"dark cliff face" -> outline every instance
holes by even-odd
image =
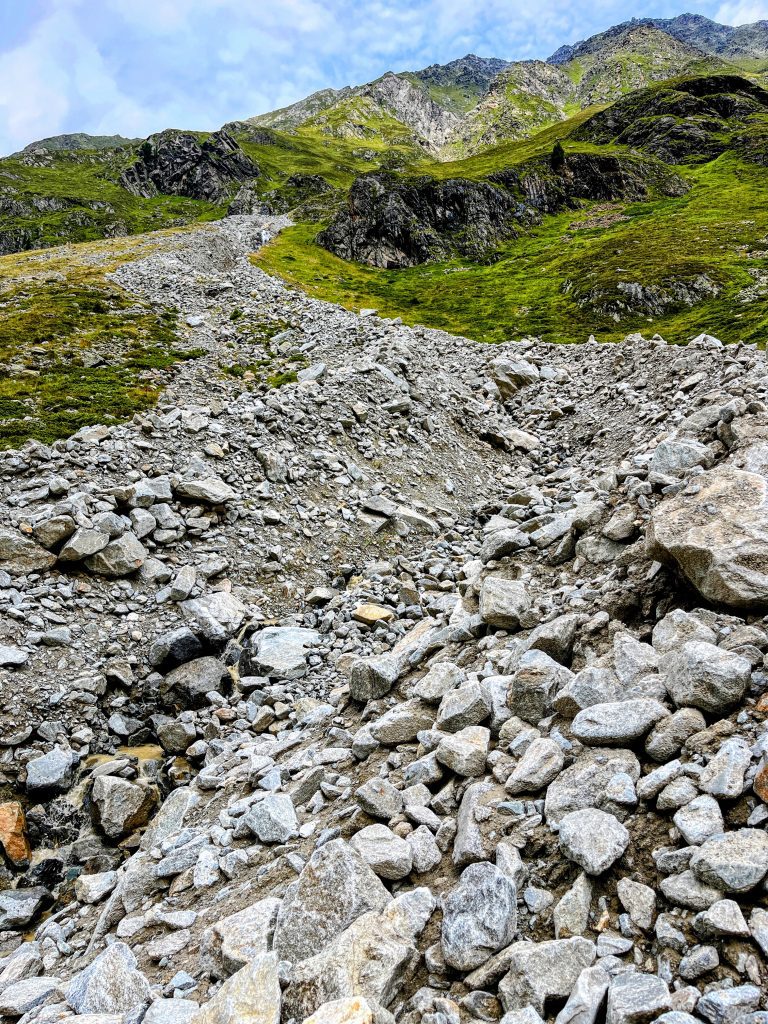
[[[137,161],[121,174],[121,184],[134,195],[150,199],[157,194],[176,195],[200,200],[217,201],[223,198],[233,185],[258,176],[259,170],[256,164],[247,156],[228,132],[220,129],[201,143],[196,136],[190,133],[167,131],[151,137],[141,145]]]
[[[574,137],[599,144],[613,142],[635,148],[641,148],[668,163],[682,163],[693,157],[697,161],[715,158],[732,147],[754,162],[765,163],[768,156],[768,143],[761,142],[763,134],[754,130],[757,120],[768,118],[768,92],[748,80],[733,75],[715,75],[677,82],[661,88],[651,88],[629,96],[589,119],[574,133]]]
[[[347,204],[327,229],[318,236],[319,243],[340,257],[378,267],[393,268],[417,265],[434,258],[446,258],[452,253],[477,256],[502,238],[514,233],[513,223],[524,213],[522,207],[507,190],[489,183],[457,179],[440,182],[427,178],[404,183],[387,174],[377,173],[358,178],[351,188]]]
[[[542,214],[553,213],[584,200],[645,199],[653,189],[667,195],[682,194],[686,187],[682,180],[655,162],[641,158],[577,154],[568,158],[564,166],[554,171],[548,161],[541,160],[493,174],[486,181],[418,179],[406,181],[378,172],[358,178],[351,188],[347,204],[317,239],[318,243],[339,257],[381,268],[403,268],[454,256],[489,259],[500,242],[515,237],[526,224],[537,222]]]

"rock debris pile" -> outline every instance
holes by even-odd
[[[276,224],[235,216],[220,224],[165,237],[154,252],[118,269],[115,280],[142,298],[181,310],[187,342],[205,353],[179,370],[155,410],[121,426],[93,426],[49,448],[36,443],[0,455],[0,783],[0,1018],[24,1024],[304,1024],[541,1024],[765,1024],[768,944],[768,381],[763,353],[702,336],[684,349],[635,336],[615,347],[557,347],[531,341],[494,347],[330,306],[291,291],[250,265],[248,254]],[[221,370],[228,357],[257,365],[267,324],[273,353],[299,366],[296,382],[272,388],[253,370],[235,377]]]

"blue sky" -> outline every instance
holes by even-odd
[[[680,2],[635,0],[454,0],[0,0],[0,154],[7,154],[36,139],[65,132],[143,136],[167,127],[214,129],[229,120],[246,117],[287,104],[319,88],[366,82],[389,70],[416,69],[435,62],[443,63],[469,52],[512,59],[544,58],[561,44],[577,40],[633,16],[671,16],[683,12]],[[740,24],[768,17],[768,0],[707,0],[690,9],[728,24]]]

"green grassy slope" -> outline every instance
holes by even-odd
[[[105,276],[121,262],[152,249],[154,235],[144,239],[125,239],[88,244],[66,251],[52,249],[45,253],[19,254],[0,257],[0,448],[17,447],[30,437],[47,444],[72,434],[85,424],[118,422],[154,405],[173,365],[201,354],[185,346],[174,312],[161,312],[125,293]]]
[[[640,203],[586,204],[575,210],[544,218],[541,224],[500,248],[495,262],[479,265],[463,260],[398,270],[381,270],[342,261],[314,244],[317,226],[303,223],[283,233],[253,258],[259,266],[316,296],[356,308],[376,306],[382,314],[470,335],[482,341],[500,341],[531,335],[566,343],[584,341],[591,333],[606,341],[618,340],[631,331],[658,332],[674,342],[683,342],[705,329],[727,340],[765,341],[768,331],[768,208],[765,198],[765,168],[729,149],[715,159],[702,163],[694,153],[675,169],[691,186],[686,195]],[[576,139],[593,112],[586,110],[564,124],[554,126],[525,141],[501,145],[469,159],[448,163],[421,163],[415,170],[442,178],[461,177],[476,179],[550,152],[556,138],[564,141],[566,153],[624,151],[612,143],[592,144]],[[652,311],[632,301],[629,285],[639,285],[659,308]],[[680,286],[695,289],[703,281],[703,291],[692,306],[675,290]],[[740,138],[753,132],[758,139],[766,127],[757,117],[739,130]]]
[[[173,196],[160,196],[150,199],[136,198],[118,184],[119,171],[132,160],[132,154],[127,149],[122,156],[106,155],[99,151],[79,150],[75,153],[53,153],[43,166],[34,166],[19,157],[0,160],[0,250],[46,247],[64,242],[94,240],[108,234],[133,234],[197,220],[209,220],[223,215],[224,208],[215,204]],[[2,244],[4,238],[12,240],[15,235],[23,243],[14,246]]]

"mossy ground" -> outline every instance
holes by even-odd
[[[175,313],[153,308],[132,298],[105,277],[122,261],[140,255],[151,243],[137,239],[132,247],[126,240],[0,258],[0,448],[18,447],[31,437],[46,444],[71,435],[85,425],[123,421],[154,404],[167,378],[166,372],[176,363],[200,355],[200,350],[185,349],[179,339]]]
[[[238,323],[238,333],[241,339],[240,344],[231,346],[240,349],[236,362],[220,361],[222,372],[226,375],[242,380],[249,389],[263,385],[275,389],[297,381],[299,369],[309,364],[307,359],[299,350],[291,348],[290,340],[278,347],[274,343],[284,333],[291,329],[287,322],[275,320],[267,321],[251,319],[239,310],[235,310],[231,319]]]
[[[9,231],[28,234],[33,248],[56,245],[66,241],[92,241],[114,232],[114,225],[118,225],[118,234],[136,234],[188,223],[217,219],[225,213],[225,205],[172,196],[160,196],[148,199],[135,197],[118,184],[120,169],[134,158],[127,150],[125,156],[110,156],[98,151],[82,151],[52,155],[48,166],[30,166],[20,159],[8,158],[0,161],[0,196],[8,196],[29,212],[0,216],[0,232]],[[50,210],[51,205],[63,207]]]
[[[500,249],[497,261],[485,266],[459,261],[398,270],[379,270],[343,261],[314,244],[317,225],[302,224],[287,230],[253,257],[256,265],[319,298],[340,303],[352,309],[375,306],[384,316],[401,316],[406,323],[422,323],[492,343],[532,335],[556,342],[583,342],[591,333],[603,341],[617,341],[632,331],[659,332],[672,342],[685,342],[705,329],[731,343],[740,340],[763,343],[768,335],[768,302],[744,302],[739,293],[755,281],[747,270],[768,271],[768,205],[765,201],[765,169],[727,154],[707,164],[677,168],[692,186],[685,196],[632,204],[586,205],[581,209],[544,218],[542,223]],[[654,319],[641,312],[624,312],[619,322],[587,300],[593,291],[619,300],[618,283],[635,281],[645,286],[692,280],[704,272],[722,289],[717,297],[693,306],[671,309]],[[518,146],[513,156],[527,158],[553,142],[557,132],[550,130]],[[487,172],[492,153],[458,162],[466,176]]]

